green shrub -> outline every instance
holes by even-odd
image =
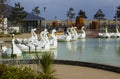
[[[57,79],[55,76],[55,70],[53,68],[53,60],[54,56],[53,53],[48,52],[44,52],[41,57],[40,64],[41,71],[40,74],[40,78],[43,79]]]
[[[55,76],[55,70],[53,68],[53,60],[54,56],[53,53],[48,52],[44,52],[39,59],[39,55],[37,58],[40,62],[37,63],[40,68],[39,70],[38,68],[38,72],[35,71],[30,68],[22,66],[20,67],[16,67],[12,65],[8,65],[0,64],[0,79],[57,79]]]
[[[7,65],[0,64],[0,79],[39,79],[39,75],[34,72],[36,71],[30,70],[32,69],[25,67],[24,69],[21,65],[21,67],[17,67],[10,65],[7,66]]]

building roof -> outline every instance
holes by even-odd
[[[26,21],[31,20],[44,20],[44,18],[33,14],[31,13],[27,13],[27,15],[24,20]]]
[[[44,18],[33,14],[25,11],[27,14],[27,15],[24,20],[25,21],[30,21],[33,20],[31,21],[36,20],[44,20]],[[6,17],[9,18],[10,18],[10,15],[12,10],[12,6],[6,4],[5,12],[4,12]],[[4,15],[4,14],[3,13],[3,15]]]

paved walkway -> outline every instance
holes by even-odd
[[[108,71],[97,69],[85,67],[78,66],[64,65],[55,65],[56,73],[57,78],[60,79],[120,79],[120,74],[118,73],[116,73]]]

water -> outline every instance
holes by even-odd
[[[78,61],[91,62],[100,64],[104,64],[109,65],[116,66],[120,67],[120,38],[116,39],[116,38],[105,39],[93,38],[88,38],[84,39],[78,39],[77,41],[67,42],[58,42],[58,46],[57,50],[53,50],[55,51],[55,59],[63,60],[67,60]],[[27,54],[27,58],[34,58],[34,55],[30,54],[31,55]],[[24,58],[23,56],[22,58]],[[29,56],[31,57],[28,57]]]
[[[96,63],[109,65],[116,66],[120,67],[120,39],[115,39],[117,38],[111,39],[107,39],[91,38],[87,38],[85,39],[80,39],[76,41],[70,42],[59,42],[58,44],[57,59],[64,60],[82,61],[87,62],[91,62]]]

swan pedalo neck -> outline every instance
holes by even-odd
[[[81,26],[83,27],[81,29],[82,33],[80,33],[78,38],[82,39],[86,37],[86,34],[84,28],[85,30],[85,26]]]
[[[11,57],[12,54],[16,55],[17,57],[22,56],[22,52],[17,46],[15,43],[15,39],[13,37],[12,42],[12,47],[8,48],[6,46],[2,47],[2,54],[3,56],[6,55],[9,57]]]

